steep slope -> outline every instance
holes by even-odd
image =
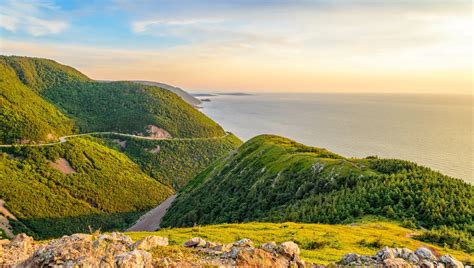
[[[305,146],[285,138],[267,135],[263,135],[252,139],[241,146],[237,152],[216,163],[197,176],[184,188],[163,219],[162,226],[191,226],[195,224],[205,224],[231,222],[264,221],[280,222],[285,221],[334,223],[347,222],[365,215],[378,215],[427,227],[446,226],[472,231],[474,220],[474,187],[458,179],[454,179],[407,161],[371,158],[361,159],[348,159],[322,149]]]
[[[181,88],[162,83],[149,81],[133,81],[144,85],[155,86],[168,90],[174,93],[180,97],[185,101],[191,105],[193,106],[197,106],[201,104],[201,101],[185,91],[185,90],[181,89]]]
[[[93,81],[73,68],[45,59],[11,56],[1,56],[0,72],[6,74],[2,81],[2,101],[8,104],[7,108],[3,109],[1,116],[6,123],[2,125],[2,137],[5,142],[9,142],[13,140],[44,140],[43,133],[37,134],[28,134],[31,129],[40,129],[40,127],[28,127],[28,120],[37,120],[49,130],[56,127],[59,133],[68,133],[72,130],[71,121],[66,125],[61,122],[67,120],[62,114],[73,120],[76,128],[80,132],[105,131],[114,131],[147,135],[182,137],[217,137],[225,134],[222,128],[216,123],[168,90],[153,86],[148,86],[131,82],[108,82],[104,83]],[[39,110],[37,102],[46,108],[36,116],[32,116],[30,110]],[[23,95],[32,100],[18,107],[17,102]],[[11,114],[17,114],[18,119],[7,119]],[[52,113],[50,121],[42,114]],[[53,105],[62,112],[54,110]],[[67,129],[61,132],[61,127]]]
[[[130,225],[144,212],[155,206],[173,193],[172,189],[159,183],[142,172],[139,167],[124,155],[101,144],[96,139],[86,138],[75,138],[63,144],[45,147],[27,147],[7,150],[8,153],[0,153],[0,199],[4,199],[6,208],[15,215],[19,222],[12,221],[15,231],[26,231],[38,237],[43,238],[77,232],[86,232],[89,228],[107,230],[120,229]]]
[[[43,99],[36,92],[24,85],[20,77],[26,77],[25,81],[31,78],[30,85],[35,82],[31,74],[26,73],[19,77],[15,69],[9,63],[11,58],[0,56],[0,143],[23,143],[33,141],[45,141],[55,139],[60,136],[72,133],[73,129],[73,124],[72,120],[68,118],[54,106]],[[35,84],[41,84],[39,81]]]
[[[162,183],[170,186],[176,189],[183,187],[191,179],[206,168],[213,162],[226,155],[231,151],[236,149],[242,143],[235,135],[229,134],[225,136],[214,138],[199,138],[187,140],[142,140],[130,138],[118,137],[115,139],[106,139],[108,145],[113,148],[124,153],[140,166],[145,173]]]
[[[141,85],[133,82],[110,82],[106,83],[92,82],[70,83],[66,86],[53,87],[44,91],[43,95],[49,100],[69,115],[74,118],[81,132],[104,131],[113,131],[146,135],[150,135],[154,128],[161,132],[168,133],[173,137],[216,137],[226,135],[219,125],[184,101],[172,92],[157,87]]]

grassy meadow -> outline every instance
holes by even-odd
[[[422,245],[442,254],[449,253],[460,260],[468,262],[472,261],[473,256],[461,251],[445,248],[417,240],[412,237],[422,232],[402,227],[395,222],[383,221],[368,221],[348,225],[309,224],[286,222],[288,223],[259,223],[255,222],[242,224],[224,224],[183,228],[166,228],[153,232],[133,232],[127,233],[133,240],[138,240],[150,235],[155,235],[168,237],[170,242],[169,254],[186,254],[187,249],[178,245],[193,237],[198,236],[210,241],[222,243],[230,243],[243,238],[249,238],[257,245],[272,241],[279,243],[291,240],[299,244],[302,251],[301,255],[304,260],[320,264],[327,264],[339,260],[345,253],[373,254],[384,246],[397,247],[404,247],[414,250]]]

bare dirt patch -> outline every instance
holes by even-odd
[[[112,141],[120,145],[121,149],[125,149],[127,145],[127,141],[125,140],[115,139]]]
[[[147,150],[151,153],[156,154],[158,154],[159,153],[161,148],[160,147],[158,144],[155,148]]]
[[[70,163],[64,158],[60,158],[54,162],[49,162],[50,166],[56,169],[62,173],[68,175],[66,174],[71,174],[76,172],[70,165]]]
[[[0,199],[0,229],[4,231],[7,236],[12,237],[13,237],[13,235],[12,228],[9,222],[8,218],[12,219],[17,220],[17,219],[9,210],[5,208],[4,204],[5,204],[4,200]]]
[[[154,125],[148,125],[146,129],[146,133],[151,137],[153,138],[160,139],[171,138],[171,135],[165,130]]]

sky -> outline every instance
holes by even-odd
[[[69,0],[65,1],[41,0],[32,1],[14,0],[0,0],[0,53],[4,55],[19,55],[49,58],[74,67],[94,79],[107,80],[147,80],[168,83],[191,91],[294,92],[354,92],[473,94],[473,6],[471,1],[391,0],[365,0],[361,1],[347,0],[284,1],[240,0],[225,1],[213,0],[200,1],[144,0]]]

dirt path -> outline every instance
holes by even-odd
[[[159,229],[162,217],[164,216],[167,210],[175,199],[177,195],[173,195],[164,201],[159,205],[142,216],[140,218],[135,224],[125,231],[154,231]]]
[[[10,211],[5,208],[4,204],[5,204],[4,200],[0,199],[0,229],[3,230],[8,237],[13,237],[12,228],[10,224],[8,219],[10,218],[11,219],[17,220],[17,219]]]
[[[127,134],[114,132],[94,132],[92,133],[88,133],[71,135],[60,137],[58,142],[47,143],[31,144],[0,144],[0,149],[1,147],[5,148],[18,146],[16,147],[35,147],[50,146],[59,144],[67,142],[67,139],[70,138],[90,135],[94,136],[95,135],[113,135],[118,136],[129,137],[138,139],[155,140],[174,140],[179,141],[202,140],[209,140],[225,138],[232,133],[226,132],[225,136],[215,137],[211,137],[189,138],[160,138],[144,136],[140,136],[131,134]]]

